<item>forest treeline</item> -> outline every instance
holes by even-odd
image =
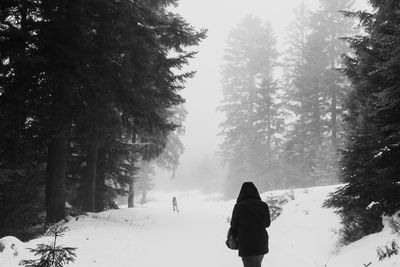
[[[340,38],[354,34],[354,19],[345,16],[338,11],[351,9],[353,0],[332,1],[320,0],[320,9],[311,11],[302,3],[294,9],[294,17],[289,26],[282,48],[278,50],[275,34],[270,23],[254,16],[247,16],[230,34],[225,52],[223,71],[223,100],[219,108],[226,115],[226,120],[220,125],[221,134],[224,138],[220,152],[229,170],[227,192],[234,192],[244,179],[253,179],[263,191],[285,188],[304,187],[337,183],[337,165],[339,150],[343,148],[344,139],[343,116],[345,112],[345,98],[351,87],[344,73],[337,70],[342,67],[341,55],[351,50]]]
[[[24,239],[32,236],[32,226],[60,221],[68,213],[87,211],[95,212],[116,207],[115,197],[128,194],[131,207],[135,185],[145,191],[151,187],[148,178],[153,171],[152,160],[161,167],[174,171],[184,149],[178,137],[185,131],[181,126],[186,114],[180,94],[186,80],[195,74],[181,70],[196,53],[192,50],[205,36],[205,30],[196,30],[177,14],[167,10],[178,2],[174,0],[1,0],[0,6],[0,236],[13,235]],[[326,200],[325,206],[335,208],[341,217],[344,227],[341,232],[344,242],[350,242],[382,228],[381,215],[391,215],[400,209],[400,74],[400,3],[396,0],[381,1],[369,0],[373,11],[352,11],[353,0],[320,0],[320,7],[312,11],[302,4],[297,7],[283,47],[278,48],[272,25],[254,16],[247,16],[232,31],[228,38],[222,69],[223,99],[218,109],[226,116],[220,127],[223,140],[219,152],[228,171],[225,188],[227,197],[235,195],[243,180],[253,180],[261,191],[276,189],[345,183]]]
[[[179,15],[169,11],[169,7],[177,4],[176,0],[142,0],[138,1],[122,0],[0,0],[0,215],[0,235],[14,235],[21,238],[29,238],[28,230],[34,225],[57,222],[66,217],[66,202],[72,204],[74,209],[93,212],[116,207],[115,196],[129,193],[129,205],[133,204],[133,183],[140,169],[145,177],[152,169],[148,162],[156,158],[159,166],[172,170],[176,167],[183,148],[178,136],[184,131],[180,126],[186,114],[180,94],[186,80],[193,76],[195,72],[185,72],[181,70],[196,53],[192,50],[205,36],[206,30],[196,30]],[[140,184],[144,187],[149,186],[144,179]]]
[[[330,195],[324,205],[335,209],[341,217],[343,225],[341,233],[343,243],[348,243],[382,229],[382,215],[391,215],[400,209],[400,42],[400,1],[383,1],[370,0],[372,11],[352,11],[353,0],[320,0],[318,9],[310,10],[302,3],[296,9],[284,47],[278,52],[276,39],[271,25],[254,16],[247,16],[231,33],[228,39],[222,70],[223,100],[219,108],[226,117],[220,126],[223,142],[220,147],[220,153],[227,167],[226,194],[233,197],[243,180],[253,180],[262,191],[344,183],[340,189]]]

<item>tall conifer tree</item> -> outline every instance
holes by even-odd
[[[233,192],[244,179],[251,179],[264,188],[270,184],[266,177],[266,166],[272,162],[272,147],[275,143],[273,139],[280,128],[276,105],[276,94],[277,86],[273,76],[273,71],[277,54],[275,47],[276,43],[271,27],[267,22],[264,26],[259,18],[252,16],[247,16],[241,22],[231,33],[228,39],[224,58],[225,62],[223,69],[223,100],[219,108],[225,115],[227,119],[219,126],[222,128],[221,135],[224,136],[224,141],[221,145],[221,154],[230,171],[227,180],[228,194]]]
[[[172,108],[185,102],[180,93],[186,80],[193,76],[194,72],[177,73],[196,53],[187,49],[198,44],[205,36],[205,30],[197,31],[180,16],[168,10],[168,6],[177,4],[176,0],[146,1],[70,0],[66,1],[32,0],[12,1],[1,1],[0,20],[1,67],[0,72],[0,118],[8,123],[1,128],[0,139],[0,184],[6,184],[7,191],[19,190],[25,178],[28,186],[35,185],[32,193],[38,198],[45,198],[47,222],[57,222],[65,217],[65,201],[75,202],[88,211],[96,211],[111,207],[116,191],[123,192],[129,181],[128,177],[136,172],[135,161],[150,152],[135,142],[136,137],[154,141],[150,151],[153,156],[161,154],[167,144],[167,136],[179,126],[169,119]],[[10,202],[12,194],[4,194],[1,187],[0,195]],[[7,204],[1,207],[1,211],[9,208]],[[80,187],[84,188],[80,194],[76,191]]]
[[[371,4],[374,9],[373,14],[364,11],[356,12],[348,12],[347,15],[359,18],[366,34],[361,36],[355,36],[348,39],[355,53],[345,58],[346,74],[352,82],[353,88],[348,97],[348,114],[346,118],[346,143],[340,168],[341,180],[347,184],[331,195],[324,205],[336,208],[341,216],[344,224],[343,233],[346,242],[350,242],[358,239],[367,234],[381,230],[381,215],[386,214],[390,215],[400,209],[400,192],[399,167],[398,162],[400,154],[399,145],[400,140],[398,131],[400,123],[398,114],[400,110],[400,100],[398,92],[399,76],[399,64],[398,59],[400,55],[397,45],[400,38],[399,32],[400,26],[399,18],[400,6],[399,1],[377,1],[371,0]]]
[[[335,169],[337,168],[337,151],[341,143],[341,117],[343,113],[343,95],[348,88],[345,78],[337,69],[340,65],[340,55],[349,50],[340,38],[348,36],[352,31],[352,20],[344,16],[339,11],[349,9],[353,1],[349,0],[337,1],[329,1],[321,0],[319,9],[313,12],[307,10],[303,2],[295,11],[296,16],[290,31],[286,73],[287,87],[287,98],[288,108],[292,112],[294,120],[291,124],[286,138],[285,155],[286,162],[290,166],[287,170],[287,175],[292,184],[300,186],[307,186],[317,183],[327,184],[337,181]]]

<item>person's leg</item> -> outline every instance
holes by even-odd
[[[250,256],[242,257],[242,260],[244,267],[261,267],[261,265],[264,255],[260,255],[256,256]]]
[[[258,255],[260,256],[256,256],[255,259],[255,263],[254,267],[261,267],[262,262],[264,255]]]
[[[242,257],[243,266],[246,267],[256,267],[255,262],[256,264],[255,256],[244,256],[246,257]]]
[[[243,266],[246,267],[253,267],[251,257],[242,257]]]

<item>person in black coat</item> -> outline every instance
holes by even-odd
[[[251,182],[245,182],[242,186],[235,206],[233,210],[230,226],[233,236],[238,237],[239,249],[238,255],[243,258],[242,259],[244,267],[261,267],[261,263],[265,254],[267,254],[269,250],[268,243],[268,235],[266,228],[270,226],[270,214],[268,205],[261,200],[259,193],[255,185]]]

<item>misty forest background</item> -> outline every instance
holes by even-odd
[[[118,198],[127,196],[129,207],[133,206],[134,192],[141,192],[142,202],[146,202],[146,192],[153,187],[152,177],[157,168],[175,172],[184,149],[180,139],[184,132],[185,109],[180,91],[194,74],[185,67],[196,54],[195,48],[206,36],[206,30],[194,28],[171,9],[179,1],[171,0],[75,0],[61,1],[39,0],[5,0],[0,3],[0,236],[13,235],[23,239],[29,239],[42,232],[44,223],[55,223],[70,215],[116,208]],[[394,214],[400,207],[400,63],[400,3],[395,0],[381,1],[371,0],[372,11],[352,11],[353,0],[320,0],[320,8],[311,11],[303,3],[296,7],[284,46],[278,50],[273,28],[267,19],[249,15],[233,28],[227,40],[221,71],[223,99],[218,109],[225,116],[219,128],[222,141],[218,152],[226,170],[223,192],[227,198],[234,197],[243,181],[252,180],[262,192],[270,190],[346,183],[326,200],[325,206],[335,208],[341,216],[343,224],[342,235],[349,242],[381,229],[381,214]],[[209,190],[215,184],[214,167],[205,159],[198,170]]]

